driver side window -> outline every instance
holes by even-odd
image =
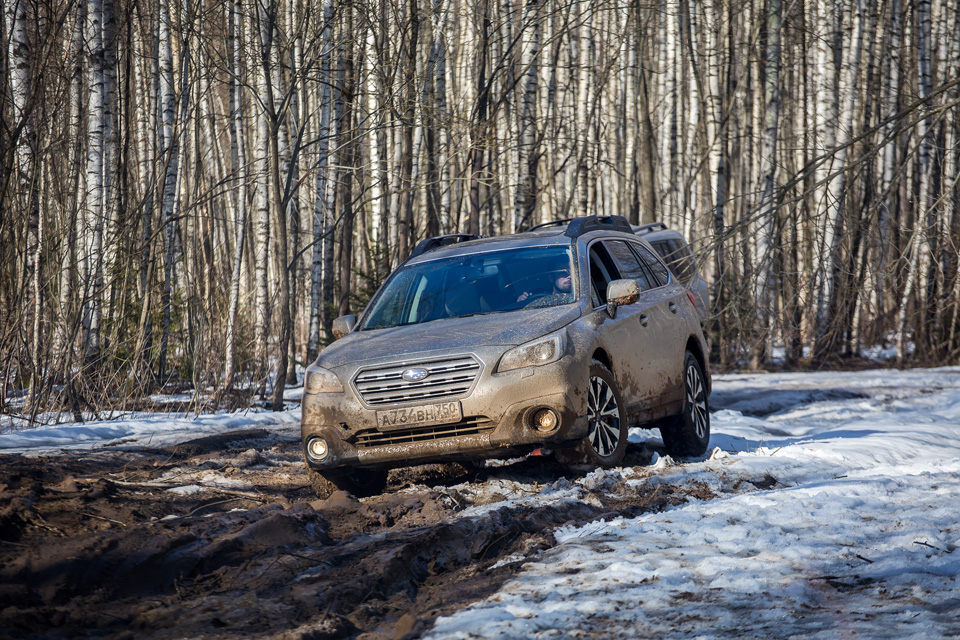
[[[607,304],[607,288],[610,282],[621,278],[613,261],[602,244],[598,242],[591,246],[589,253],[592,303],[595,309]]]

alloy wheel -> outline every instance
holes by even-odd
[[[620,438],[620,412],[617,400],[609,384],[600,377],[592,376],[590,379],[587,415],[589,426],[588,438],[594,451],[601,457],[608,457],[616,451]]]
[[[708,426],[708,419],[706,399],[706,391],[703,379],[696,365],[692,363],[687,367],[685,379],[686,399],[690,414],[690,419],[697,437],[702,440],[706,437]]]

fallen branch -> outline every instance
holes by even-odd
[[[184,485],[178,483],[156,482],[134,482],[122,481],[111,479],[105,479],[106,481],[121,487],[130,488],[159,489],[167,490],[179,487]],[[266,500],[257,494],[201,485],[196,485],[205,490],[216,492],[241,498],[249,499],[261,502],[266,502]]]
[[[117,524],[126,528],[127,524],[120,521],[100,516],[90,513],[83,512],[81,515],[101,520],[108,522]]]
[[[923,546],[943,552],[943,550],[938,547],[935,546],[922,541],[914,541],[914,544],[922,545]]]

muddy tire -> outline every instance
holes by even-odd
[[[660,429],[667,453],[674,457],[695,457],[703,455],[706,451],[710,435],[710,418],[705,378],[699,363],[692,353],[686,351],[683,370],[684,388],[683,408],[680,414],[666,420]]]
[[[325,499],[338,490],[342,490],[352,494],[357,498],[368,497],[381,494],[386,485],[387,477],[387,470],[380,470],[356,469],[345,472],[328,472],[324,473],[309,470],[310,484],[318,498]]]
[[[591,365],[588,383],[588,433],[575,448],[557,451],[556,456],[561,463],[575,470],[586,470],[598,467],[607,468],[618,466],[623,460],[627,446],[628,428],[625,409],[618,385],[612,373],[602,364],[596,361]]]

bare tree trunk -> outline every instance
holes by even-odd
[[[268,283],[270,230],[270,140],[271,136],[269,115],[262,100],[270,94],[267,57],[270,51],[263,51],[262,45],[257,49],[258,57],[253,67],[256,78],[257,96],[261,97],[258,107],[254,109],[256,133],[254,166],[255,170],[255,266],[255,324],[254,339],[257,351],[256,362],[256,376],[259,380],[261,395],[265,394],[268,365],[268,335],[270,319],[270,295]],[[269,28],[269,20],[266,15],[266,9],[258,0],[253,25],[254,31],[249,40],[258,43],[269,42],[269,33],[264,34],[264,30]]]
[[[836,131],[840,116],[837,83],[837,57],[841,32],[837,23],[835,0],[827,0],[818,6],[817,43],[817,76],[820,80],[816,88],[817,96],[817,152],[828,157],[818,165],[816,174],[817,194],[817,209],[820,245],[820,255],[826,258],[821,260],[817,270],[817,296],[816,335],[821,344],[828,329],[830,303],[833,294],[829,289],[833,264],[839,249],[838,221],[829,217],[839,215],[841,209],[830,201],[831,193],[828,186],[832,181],[831,174],[839,169],[833,152],[836,145]]]
[[[32,323],[30,335],[30,379],[26,407],[31,413],[36,410],[38,388],[42,385],[43,370],[40,356],[43,309],[43,275],[41,254],[44,241],[43,234],[43,220],[40,214],[40,168],[36,160],[35,147],[37,143],[33,113],[34,103],[33,88],[32,53],[28,36],[28,20],[25,0],[5,0],[5,13],[9,30],[8,55],[12,100],[13,130],[21,132],[19,137],[15,138],[17,185],[15,196],[19,201],[19,206],[26,212],[27,240],[24,264],[25,282],[32,279]]]
[[[910,247],[910,257],[905,287],[899,306],[897,333],[897,360],[902,364],[907,357],[908,311],[920,273],[924,271],[929,257],[929,245],[925,242],[933,217],[930,212],[930,197],[932,164],[931,160],[932,150],[931,125],[928,100],[924,106],[925,114],[920,123],[919,130],[920,147],[919,155],[920,193]],[[931,23],[931,0],[917,0],[918,73],[921,98],[928,98],[932,91],[932,81],[930,51]],[[917,309],[914,330],[914,343],[919,342],[923,338],[925,309]],[[918,299],[918,306],[923,298],[922,294]]]
[[[753,350],[752,362],[753,368],[761,368],[772,351],[774,312],[774,251],[776,220],[775,198],[776,162],[780,105],[780,52],[781,0],[769,0],[767,11],[767,46],[765,64],[764,101],[764,127],[761,156],[761,179],[756,261],[757,284],[755,291],[759,335]]]
[[[106,98],[105,61],[102,34],[103,0],[87,0],[87,48],[90,61],[88,75],[88,144],[86,170],[86,205],[84,219],[82,298],[83,302],[83,354],[86,362],[94,362],[99,358],[102,287],[102,240],[107,198],[104,185],[104,159],[107,129],[105,108]]]
[[[285,31],[293,41],[289,46],[288,56],[289,64],[288,116],[286,120],[289,134],[290,146],[287,171],[284,178],[288,186],[287,221],[288,246],[287,265],[289,276],[288,312],[290,329],[287,341],[288,365],[286,376],[288,385],[297,385],[297,333],[295,329],[299,315],[300,283],[299,275],[301,231],[300,190],[300,163],[302,156],[304,116],[302,106],[303,92],[301,88],[302,52],[302,36],[299,32],[293,0],[288,0],[285,9]]]
[[[77,256],[78,245],[82,247],[82,223],[84,201],[84,166],[82,161],[84,82],[83,62],[85,58],[84,52],[86,3],[80,1],[76,6],[76,16],[69,51],[72,62],[71,66],[72,74],[69,86],[70,111],[68,125],[68,134],[71,140],[68,150],[68,183],[72,196],[66,203],[68,220],[64,230],[65,241],[62,253],[59,294],[59,320],[54,337],[53,355],[60,363],[57,373],[60,381],[66,381],[70,375],[70,367],[73,360],[73,345],[74,303],[76,290]]]
[[[639,157],[638,164],[639,168],[640,206],[643,215],[638,215],[638,222],[643,221],[651,222],[661,218],[660,200],[657,194],[655,173],[656,159],[654,142],[655,136],[651,119],[652,112],[649,98],[650,86],[649,71],[642,67],[639,71],[639,96],[641,140],[639,146]]]
[[[414,153],[413,139],[415,126],[417,93],[416,88],[416,69],[419,23],[417,0],[409,0],[407,20],[408,36],[404,43],[403,84],[403,110],[401,136],[399,188],[398,196],[400,207],[398,226],[398,260],[403,261],[410,255],[414,238],[414,212],[413,208],[414,196],[413,171]],[[343,308],[343,298],[341,298],[341,311]]]
[[[339,167],[343,164],[344,148],[347,132],[342,117],[344,106],[342,91],[341,71],[338,67],[336,78],[331,73],[331,121],[332,125],[331,138],[334,142],[334,150],[330,153],[329,166],[338,168],[327,173],[333,177],[333,184],[327,187],[327,198],[324,210],[325,219],[323,238],[322,310],[321,323],[325,340],[332,340],[332,324],[339,306],[334,302],[335,294],[336,273],[335,248],[336,232],[340,217],[336,215],[335,205],[340,182],[343,178]],[[342,43],[337,43],[338,58],[342,56]],[[340,38],[344,38],[344,31],[341,24]],[[344,6],[340,11],[349,11]]]
[[[332,244],[332,228],[326,226],[331,217],[328,207],[329,148],[331,136],[331,119],[332,105],[331,88],[333,81],[331,70],[331,57],[333,46],[333,32],[334,0],[325,0],[323,8],[323,27],[320,45],[320,124],[318,132],[316,174],[316,191],[313,224],[313,238],[311,284],[311,307],[308,344],[308,360],[313,361],[318,353],[322,318],[330,313],[324,313],[324,277],[325,266],[324,255],[333,253],[328,249]]]
[[[242,0],[232,0],[230,12],[230,41],[232,45],[230,90],[231,118],[230,130],[232,147],[233,171],[236,181],[234,196],[235,209],[234,252],[231,274],[227,332],[225,338],[225,366],[224,389],[231,390],[235,375],[235,349],[237,312],[239,303],[244,241],[246,233],[247,204],[246,189],[247,175],[243,109],[242,83],[239,75],[244,63],[243,50],[243,19]]]
[[[578,81],[577,116],[577,129],[578,143],[580,148],[577,174],[578,198],[578,215],[590,215],[594,213],[594,178],[587,160],[593,148],[595,141],[592,134],[593,128],[591,120],[591,89],[593,89],[593,76],[595,58],[594,51],[594,39],[593,18],[583,20],[579,28],[576,41],[579,73]],[[591,16],[596,14],[590,11]]]
[[[359,72],[359,77],[364,78],[365,103],[366,111],[362,118],[370,120],[370,126],[367,132],[366,141],[370,156],[369,160],[371,219],[370,229],[372,246],[372,269],[375,282],[382,282],[389,270],[389,193],[385,187],[388,183],[385,160],[385,101],[379,88],[384,85],[382,70],[380,69],[382,33],[377,28],[368,30],[364,41],[365,53],[362,57],[365,67]]]
[[[444,0],[434,0],[434,54],[435,60],[434,93],[434,108],[437,125],[437,162],[439,166],[440,213],[439,218],[441,235],[452,232],[453,224],[451,217],[452,200],[451,169],[451,156],[449,140],[450,121],[447,104],[447,47],[446,36],[448,11]]]
[[[478,8],[479,13],[480,37],[476,52],[476,93],[471,125],[471,143],[468,158],[470,189],[470,202],[466,233],[480,234],[481,184],[483,177],[483,167],[485,152],[488,142],[486,138],[489,131],[488,115],[490,83],[487,68],[487,59],[490,31],[490,0],[482,0]]]
[[[353,254],[353,233],[355,212],[353,198],[353,185],[357,156],[358,137],[354,129],[353,114],[356,81],[354,73],[354,43],[350,41],[343,47],[340,58],[338,76],[338,88],[343,106],[340,118],[344,152],[341,177],[338,183],[342,219],[339,276],[340,285],[339,316],[348,315],[351,311],[351,273]],[[351,1],[343,6],[343,30],[345,34],[354,34],[354,7]]]
[[[536,112],[539,71],[539,53],[541,33],[541,25],[538,0],[527,0],[524,14],[522,37],[524,41],[521,62],[521,70],[525,75],[523,99],[520,118],[519,157],[519,170],[513,229],[518,231],[530,226],[537,201],[537,175],[539,155],[536,143],[538,137]]]
[[[888,121],[881,129],[882,151],[882,173],[880,190],[881,200],[877,234],[877,248],[878,256],[876,285],[879,319],[883,320],[886,314],[884,304],[886,298],[884,290],[892,280],[888,271],[888,262],[893,252],[891,252],[893,219],[897,209],[897,189],[893,188],[896,169],[898,148],[895,131],[897,123],[894,117],[900,109],[897,101],[900,69],[900,52],[902,32],[901,21],[901,0],[890,0],[888,24],[885,30],[883,53],[881,59],[886,66],[886,81],[882,86],[881,105],[881,115]]]

